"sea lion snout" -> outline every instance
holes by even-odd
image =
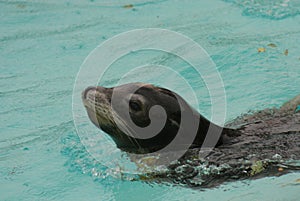
[[[87,98],[87,96],[88,92],[95,89],[95,87],[94,86],[90,86],[88,87],[83,91],[82,92],[82,98],[83,100]]]
[[[106,115],[109,111],[110,110],[111,90],[110,88],[100,87],[102,86],[97,86],[95,87],[87,87],[82,93],[82,100],[85,107],[88,111],[89,115],[93,113],[95,114],[93,116],[101,114],[106,114],[104,115],[99,115],[105,118],[108,115]],[[95,118],[93,118],[93,121],[94,123],[98,120]]]
[[[94,87],[96,86],[90,86],[86,88],[82,93],[82,99],[86,99],[88,98],[88,94],[92,94],[90,95],[95,96],[95,93],[104,93],[106,90],[106,88],[99,86]]]
[[[110,89],[108,88],[103,87],[99,86],[93,87],[95,86],[89,86],[91,87],[87,87],[82,93],[82,99],[85,104],[86,107],[88,103],[89,104],[95,104],[95,102],[102,103],[106,103],[104,104],[110,103],[111,95]]]
[[[111,109],[111,102],[110,104],[111,97],[111,93],[112,89],[99,86],[91,86],[86,88],[86,89],[82,91],[82,100],[85,107],[88,115],[93,124],[94,124],[99,128],[113,123],[113,119]]]

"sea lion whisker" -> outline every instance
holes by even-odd
[[[120,118],[118,114],[113,110],[112,111],[114,119],[117,123],[117,125],[122,125],[122,129],[123,129],[126,131],[126,135],[129,140],[137,145],[138,145],[139,148],[142,148],[135,137],[132,134],[130,134],[134,132],[122,118]]]

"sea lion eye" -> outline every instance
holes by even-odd
[[[141,111],[142,109],[141,105],[137,102],[135,101],[130,101],[129,104],[130,108],[135,111]]]

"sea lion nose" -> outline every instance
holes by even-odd
[[[87,95],[89,91],[97,89],[95,88],[97,87],[90,86],[86,88],[82,93],[82,98],[85,99],[87,98]]]
[[[99,86],[94,87],[96,86],[90,86],[86,88],[82,93],[82,98],[85,99],[87,98],[87,94],[92,91],[96,91],[101,93],[105,93],[103,92],[107,89],[106,88]]]

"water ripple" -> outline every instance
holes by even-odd
[[[234,4],[243,9],[242,14],[246,16],[250,16],[259,17],[265,18],[273,20],[279,20],[287,18],[296,16],[300,14],[300,2],[296,0],[224,0],[225,2],[229,2]]]

